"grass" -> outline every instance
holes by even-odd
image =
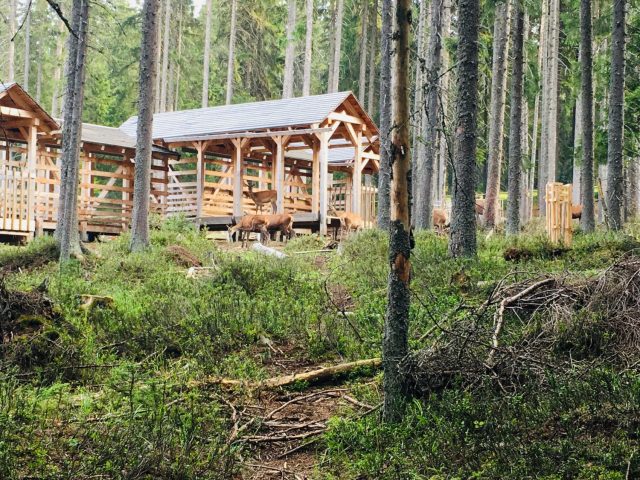
[[[142,253],[128,254],[128,236],[92,246],[94,254],[59,271],[51,239],[38,240],[25,248],[0,246],[0,268],[5,267],[7,287],[26,291],[44,284],[61,317],[38,334],[17,339],[29,348],[20,349],[20,360],[4,346],[0,350],[0,478],[86,478],[98,474],[113,478],[233,478],[249,454],[240,444],[226,444],[230,423],[229,412],[216,390],[188,387],[189,382],[214,375],[257,380],[272,375],[267,361],[271,353],[261,342],[266,337],[304,364],[361,359],[379,355],[386,302],[387,260],[386,234],[375,230],[359,233],[345,243],[341,253],[295,254],[323,248],[323,240],[313,236],[297,238],[285,247],[286,260],[219,248],[181,218],[154,225],[151,248]],[[638,446],[637,427],[612,420],[611,405],[635,407],[640,403],[640,382],[637,372],[618,373],[607,369],[563,382],[540,398],[534,388],[506,399],[491,391],[470,393],[460,389],[412,401],[403,424],[383,427],[375,414],[358,420],[333,419],[317,455],[317,478],[543,478],[622,479],[629,457]],[[417,233],[413,259],[413,302],[410,314],[410,342],[413,350],[430,345],[419,337],[458,304],[478,305],[501,277],[520,279],[546,272],[588,275],[607,267],[617,256],[637,247],[635,226],[629,227],[629,235],[602,232],[576,236],[573,248],[559,255],[549,255],[551,247],[537,230],[514,240],[480,234],[477,260],[449,260],[446,239],[429,233]],[[167,249],[181,245],[214,273],[194,280]],[[351,381],[358,398],[375,405],[380,399],[380,376],[372,382]],[[110,296],[112,303],[84,309],[82,295]],[[528,252],[526,258],[515,262],[504,259],[510,247]],[[347,322],[339,310],[354,312]]]

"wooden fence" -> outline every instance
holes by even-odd
[[[16,162],[9,161],[2,166],[0,172],[0,232],[6,234],[28,234],[35,231],[35,217],[33,209],[34,192],[33,187],[33,181],[28,171]]]

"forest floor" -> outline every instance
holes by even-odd
[[[385,234],[374,230],[353,236],[338,250],[320,252],[326,244],[316,236],[302,236],[287,244],[271,243],[289,257],[278,259],[212,239],[177,219],[154,227],[150,250],[137,254],[127,254],[127,236],[91,244],[89,254],[60,271],[51,239],[40,239],[25,247],[0,246],[0,478],[362,479],[463,478],[627,479],[640,477],[640,262],[637,224],[630,224],[624,233],[577,234],[571,249],[549,245],[536,227],[516,239],[480,234],[478,258],[460,261],[447,259],[447,238],[426,233],[415,236],[409,345],[413,354],[402,363],[411,397],[403,423],[388,426],[380,423],[381,381],[379,358],[386,299],[387,247]],[[318,368],[349,365],[344,371],[318,374]],[[499,345],[490,347],[495,334]]]

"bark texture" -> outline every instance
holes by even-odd
[[[594,140],[593,101],[593,75],[592,66],[593,62],[592,41],[592,27],[591,0],[581,0],[580,7],[580,25],[581,35],[580,54],[581,76],[581,115],[580,119],[582,133],[581,192],[582,213],[580,223],[582,230],[588,233],[595,231],[594,180],[594,167],[593,144]]]
[[[169,64],[170,34],[171,0],[165,0],[164,25],[162,59],[162,74],[160,100],[160,111],[164,113],[167,109],[168,92]]]
[[[546,205],[545,200],[546,183],[556,181],[557,150],[558,128],[557,122],[558,116],[558,74],[559,52],[559,0],[546,0],[544,4],[545,8],[542,15],[546,18],[544,38],[544,48],[542,78],[541,125],[541,139],[545,140],[540,142],[539,185],[539,203],[541,215],[545,212]]]
[[[419,15],[417,33],[417,57],[415,61],[414,92],[414,100],[411,118],[412,157],[411,162],[412,167],[411,200],[412,217],[415,222],[415,214],[417,201],[416,188],[419,178],[423,173],[424,168],[423,164],[424,150],[423,126],[426,122],[427,110],[425,105],[426,77],[425,67],[426,65],[425,55],[427,40],[427,22],[429,4],[425,1],[420,1]]]
[[[202,98],[202,108],[208,107],[209,93],[210,58],[211,38],[211,27],[212,5],[212,0],[207,0],[206,5],[205,35],[204,46],[203,71]]]
[[[478,0],[458,0],[458,26],[459,38],[457,50],[457,59],[458,63],[454,159],[452,177],[452,207],[449,250],[449,254],[454,257],[467,257],[476,255],[476,228],[475,205],[477,117],[478,77],[478,44],[480,8]]]
[[[424,144],[422,155],[417,162],[417,174],[413,180],[416,186],[415,205],[416,216],[415,221],[416,229],[431,229],[433,221],[434,190],[436,181],[435,173],[438,150],[439,127],[440,121],[440,98],[439,82],[441,69],[442,31],[442,16],[443,4],[442,0],[432,0],[429,18],[429,37],[427,46],[426,69],[425,75],[426,85],[424,122],[422,126],[422,140]]]
[[[368,34],[369,0],[362,0],[361,32],[360,53],[359,78],[359,84],[358,97],[363,104],[366,98],[367,60]]]
[[[285,58],[283,86],[282,98],[290,98],[293,96],[294,84],[294,72],[295,50],[295,41],[296,13],[296,0],[288,0],[288,13],[286,31],[287,40],[285,54]]]
[[[607,196],[607,207],[609,219],[609,227],[614,230],[622,229],[623,223],[622,213],[624,189],[623,180],[623,136],[624,120],[623,116],[624,110],[624,78],[625,62],[624,58],[625,44],[625,0],[614,0],[611,52],[611,73],[609,95],[609,108],[607,174],[608,185]]]
[[[66,64],[67,88],[65,98],[61,162],[61,178],[56,236],[60,247],[60,262],[67,262],[72,255],[80,252],[78,229],[77,208],[78,177],[82,124],[85,76],[85,71],[89,14],[89,0],[74,0],[72,6],[72,21],[71,26],[76,35],[69,35],[67,64]]]
[[[235,64],[235,47],[237,31],[237,0],[232,0],[231,7],[231,18],[230,31],[228,55],[227,83],[226,86],[226,105],[232,104],[234,84]]]
[[[160,8],[160,0],[145,0],[143,11],[142,39],[139,78],[138,118],[137,127],[133,206],[131,242],[130,247],[132,251],[138,251],[147,247],[149,243],[149,230],[148,217],[149,211],[152,150],[153,109],[156,93],[155,87],[156,64],[158,44],[157,32],[158,12]]]
[[[520,204],[521,192],[522,134],[523,75],[524,12],[523,7],[519,4],[519,0],[515,0],[514,11],[512,84],[511,92],[510,130],[509,145],[508,184],[508,193],[506,227],[506,234],[511,235],[517,235],[520,230]]]
[[[8,35],[8,50],[7,54],[8,70],[8,81],[11,82],[15,80],[15,43],[13,39],[16,33],[17,2],[17,0],[9,0],[9,5],[10,7],[8,23],[9,30]]]
[[[60,21],[60,30],[56,42],[56,51],[55,56],[56,64],[53,77],[53,90],[52,97],[51,114],[53,118],[57,118],[59,115],[59,106],[61,102],[59,98],[61,89],[62,67],[62,56],[64,44],[64,33],[65,31],[64,24]]]
[[[30,82],[30,61],[31,27],[31,17],[30,4],[28,7],[29,9],[26,13],[24,28],[25,43],[24,48],[24,59],[23,82],[23,88],[27,91],[31,91],[29,86]]]
[[[506,100],[510,18],[510,0],[506,0],[496,5],[493,42],[493,52],[489,126],[487,180],[484,215],[484,224],[489,228],[494,228],[497,221],[501,172],[503,156],[504,121]]]
[[[314,0],[306,0],[306,23],[305,46],[303,78],[303,88],[302,93],[304,97],[310,95],[311,89],[311,76],[312,54],[313,29],[314,17]]]
[[[393,21],[392,12],[393,0],[382,0],[381,56],[380,67],[380,147],[380,168],[378,178],[378,206],[377,219],[378,227],[384,230],[389,229],[390,221],[390,203],[391,155],[390,140],[391,112],[391,38]]]
[[[411,271],[410,260],[411,245],[409,192],[410,160],[409,116],[407,79],[409,75],[409,37],[411,25],[411,0],[396,0],[395,17],[396,30],[393,37],[395,42],[393,61],[393,132],[392,151],[393,179],[391,189],[392,203],[389,253],[390,269],[388,285],[388,303],[384,329],[383,343],[384,395],[383,417],[386,422],[399,422],[403,415],[406,396],[403,378],[399,370],[399,364],[408,352],[408,323],[410,300],[409,284]]]
[[[368,80],[369,86],[368,90],[367,107],[368,114],[373,117],[375,113],[375,102],[374,102],[376,71],[377,40],[378,32],[377,22],[378,18],[378,0],[374,0],[373,8],[370,13],[370,18],[369,22],[370,26],[369,45],[369,76]],[[364,97],[360,100],[364,102]]]
[[[337,0],[335,27],[335,37],[332,66],[333,70],[331,78],[332,81],[330,89],[330,93],[337,92],[339,88],[340,70],[341,49],[342,37],[342,29],[344,14],[344,0]]]
[[[439,147],[435,196],[435,200],[440,208],[446,208],[446,197],[447,165],[449,161],[451,151],[449,141],[450,141],[448,127],[450,121],[453,116],[450,111],[450,86],[451,82],[450,63],[449,53],[445,47],[443,41],[442,56],[442,73],[440,79],[441,125],[438,143]],[[451,0],[443,0],[442,23],[442,34],[443,39],[450,37],[451,23]]]

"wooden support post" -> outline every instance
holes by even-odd
[[[320,205],[319,218],[320,223],[319,227],[321,235],[327,235],[328,194],[328,162],[329,140],[329,135],[324,132],[320,134],[320,150],[319,154],[320,166],[319,193],[319,201]]]
[[[312,144],[312,207],[311,212],[318,215],[319,209],[319,203],[320,181],[320,162],[319,158],[320,150],[320,146],[318,141],[314,140]]]
[[[351,209],[353,213],[360,215],[362,214],[361,209],[362,185],[362,133],[359,129],[356,133],[355,153],[352,176],[352,202]]]
[[[29,134],[28,143],[27,165],[28,175],[26,185],[27,202],[26,223],[25,229],[31,232],[35,230],[35,212],[34,212],[37,184],[35,180],[37,163],[37,127],[34,125],[30,125],[28,133]],[[31,224],[33,220],[34,224],[34,228],[32,229]]]
[[[273,138],[276,144],[275,173],[275,188],[277,191],[277,200],[276,204],[278,213],[285,213],[284,206],[284,178],[285,168],[284,161],[285,163],[284,154],[284,139],[282,136],[278,136]]]
[[[204,179],[204,146],[203,142],[197,142],[195,145],[197,152],[197,168],[196,191],[197,196],[196,201],[196,222],[198,225],[202,216],[203,201]]]
[[[243,141],[239,138],[231,140],[234,146],[234,152],[233,159],[234,163],[233,192],[233,213],[234,217],[241,217],[243,214],[242,201],[243,203],[243,179],[242,156]]]

